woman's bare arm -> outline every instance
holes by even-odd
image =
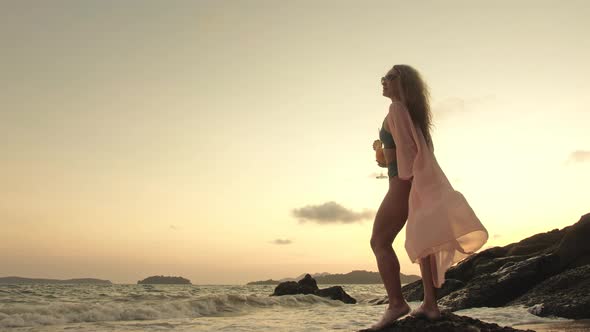
[[[383,150],[387,165],[396,160],[396,149],[394,148],[384,148]]]

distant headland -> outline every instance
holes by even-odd
[[[163,276],[151,276],[149,277],[144,279],[137,282],[137,284],[184,284],[191,285],[191,284],[190,280],[181,277]]]
[[[68,279],[66,280],[51,279],[33,278],[28,278],[11,276],[9,277],[0,277],[0,284],[56,284],[91,284],[110,285],[113,283],[108,280],[103,280],[91,278]]]
[[[317,284],[383,284],[380,274],[378,272],[374,272],[362,270],[356,270],[345,274],[336,274],[322,273],[312,274],[311,276],[316,280]],[[258,281],[248,282],[247,285],[277,285],[282,282],[289,281],[298,281],[304,278],[305,273],[300,276],[295,278],[286,278],[276,281],[271,279],[263,281]],[[422,278],[416,275],[407,275],[400,273],[401,284],[411,283]]]

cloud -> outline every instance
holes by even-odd
[[[292,243],[292,241],[288,239],[274,239],[276,240],[272,241],[273,244],[282,245],[287,245]]]
[[[315,222],[320,224],[343,223],[350,223],[359,222],[363,220],[374,218],[375,213],[369,210],[365,210],[362,212],[354,212],[342,206],[335,202],[331,201],[320,205],[309,205],[302,208],[292,210],[293,215],[298,218],[301,223],[308,221]]]
[[[571,153],[570,154],[567,163],[575,163],[590,162],[590,151],[586,150],[577,150]]]
[[[173,230],[178,230],[178,227],[174,225],[170,225],[169,228]]]
[[[503,235],[498,234],[494,234],[493,237],[493,239],[496,239],[501,237]]]
[[[467,98],[451,97],[443,100],[435,104],[431,105],[432,112],[436,117],[441,119],[446,117],[480,108],[485,105],[496,101],[496,97],[493,93],[488,95],[479,96],[471,98]]]
[[[444,117],[457,113],[464,112],[465,108],[465,100],[461,98],[454,97],[448,98],[441,101],[431,107],[433,112],[435,116]]]
[[[466,99],[466,103],[471,104],[469,105],[485,104],[496,101],[496,99],[497,99],[495,94],[487,94],[489,95],[485,95],[472,98],[468,99]]]

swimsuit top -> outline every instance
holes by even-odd
[[[393,139],[393,136],[386,130],[385,130],[383,126],[382,127],[379,132],[379,137],[382,142],[384,146],[384,148],[395,148],[395,143]]]

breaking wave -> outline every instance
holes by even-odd
[[[152,297],[148,300],[135,298],[130,301],[109,301],[90,303],[54,302],[43,304],[35,304],[13,303],[9,305],[0,305],[0,327],[22,327],[89,322],[146,320],[176,318],[195,318],[207,316],[226,316],[243,314],[253,309],[278,306],[287,307],[302,307],[316,305],[342,306],[342,302],[311,295],[270,296],[266,297],[251,295],[226,294],[228,295],[211,295],[187,299],[157,299]]]

